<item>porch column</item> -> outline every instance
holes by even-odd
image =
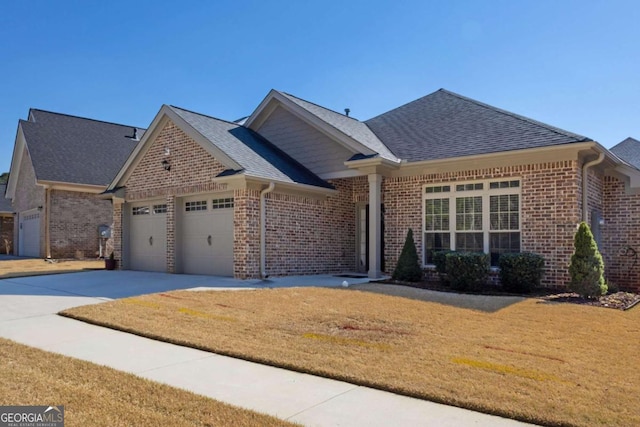
[[[369,190],[369,265],[368,278],[379,278],[382,276],[381,269],[381,258],[380,260],[382,238],[381,233],[381,190],[382,176],[378,174],[368,174]]]

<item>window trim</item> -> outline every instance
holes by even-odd
[[[490,233],[508,232],[519,233],[521,251],[522,249],[522,177],[506,177],[480,180],[439,182],[422,185],[422,205],[421,209],[422,225],[422,267],[434,267],[433,263],[426,263],[427,255],[425,233],[447,233],[447,231],[435,230],[426,230],[426,199],[449,199],[449,230],[451,250],[455,250],[456,240],[456,199],[460,197],[467,197],[482,196],[482,231],[469,231],[470,232],[483,232],[483,253],[490,254]],[[491,230],[490,213],[490,195],[509,195],[514,194],[519,195],[518,214],[518,230]],[[450,192],[433,192],[427,193],[427,187],[441,187],[450,185]],[[478,185],[483,184],[483,190],[457,190],[457,186]],[[508,187],[500,188],[491,188],[491,183],[502,182],[506,181],[510,183]],[[517,186],[512,186],[515,181],[519,182]]]

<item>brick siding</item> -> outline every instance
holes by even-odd
[[[604,205],[604,218],[605,222],[602,228],[603,244],[602,252],[605,263],[605,275],[608,281],[625,290],[640,291],[640,244],[640,194],[627,194],[624,182],[614,177],[606,176],[603,181]]]
[[[546,263],[543,285],[552,287],[565,286],[569,279],[567,269],[573,249],[573,236],[580,218],[580,212],[578,202],[580,196],[579,177],[581,172],[577,161],[563,161],[530,165],[472,170],[394,178],[384,178],[383,183],[383,202],[385,206],[385,262],[387,272],[392,272],[402,248],[408,228],[413,228],[419,256],[422,260],[423,244],[422,221],[422,187],[426,184],[505,178],[521,179],[521,250],[534,252],[544,256]]]
[[[105,241],[101,242],[98,233],[98,226],[103,224],[111,226],[113,218],[113,213],[111,201],[101,199],[95,194],[71,191],[51,190],[50,195],[50,212],[49,227],[51,251],[52,258],[96,258],[99,254],[99,244],[103,244],[103,256],[105,249]]]

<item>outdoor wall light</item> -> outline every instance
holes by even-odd
[[[161,163],[165,171],[170,171],[171,167],[171,166],[168,160],[164,159]]]

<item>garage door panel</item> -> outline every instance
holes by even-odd
[[[130,268],[133,270],[150,271],[166,271],[166,209],[155,209],[154,207],[166,205],[150,204],[132,206],[131,210],[130,233],[129,243],[131,248],[130,255]]]
[[[19,219],[19,255],[22,256],[40,257],[40,212],[36,210],[28,211],[20,214]]]
[[[185,209],[182,213],[182,246],[183,272],[191,274],[200,274],[233,276],[233,198],[217,199],[211,197],[199,200],[194,198],[185,204]],[[188,211],[196,206],[198,210]]]

